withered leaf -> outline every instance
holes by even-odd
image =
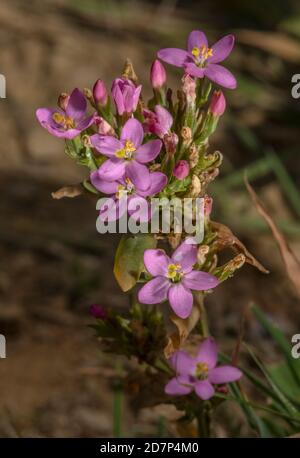
[[[260,199],[248,181],[245,176],[245,182],[247,189],[258,212],[264,219],[270,228],[275,239],[279,247],[282,258],[284,262],[287,273],[290,279],[294,285],[297,292],[300,298],[300,262],[292,251],[286,240],[284,236],[281,232],[264,206],[263,202]]]
[[[233,251],[239,254],[241,253],[244,254],[247,263],[255,267],[259,270],[264,273],[270,273],[248,250],[245,246],[232,232],[227,226],[217,222],[211,221],[211,225],[213,230],[217,233],[217,237],[214,242],[214,247],[216,251],[220,251],[228,247],[232,248]]]
[[[84,190],[81,184],[77,184],[75,185],[65,186],[61,188],[56,191],[51,193],[53,199],[59,199],[67,197],[69,198],[73,198],[83,194]]]

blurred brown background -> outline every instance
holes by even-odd
[[[131,57],[146,94],[150,95],[149,67],[159,47],[184,47],[188,33],[195,28],[205,30],[211,43],[226,33],[233,32],[238,37],[235,51],[225,64],[238,78],[239,86],[235,92],[225,91],[229,107],[210,148],[220,149],[225,157],[221,176],[211,188],[215,199],[214,218],[229,225],[271,273],[267,277],[247,266],[218,289],[209,301],[209,312],[214,334],[221,342],[224,351],[231,351],[236,337],[240,315],[250,301],[254,301],[279,323],[288,338],[300,329],[299,303],[287,278],[275,242],[253,208],[243,183],[243,171],[247,167],[249,176],[281,228],[286,234],[296,254],[300,255],[299,152],[300,101],[291,97],[291,75],[300,72],[300,4],[295,0],[259,0],[250,2],[211,0],[186,1],[164,0],[159,1],[49,0],[40,1],[0,0],[0,73],[6,76],[8,98],[0,100],[0,207],[1,211],[0,244],[0,331],[7,338],[7,359],[0,360],[0,436],[108,436],[112,434],[112,394],[111,385],[115,364],[112,357],[101,353],[89,324],[88,306],[92,303],[121,307],[127,305],[127,297],[120,292],[112,274],[113,256],[119,237],[98,235],[95,228],[96,213],[94,201],[84,198],[54,201],[50,193],[65,184],[79,183],[86,174],[86,170],[75,165],[63,152],[63,142],[51,136],[39,126],[35,118],[36,107],[55,105],[59,92],[92,86],[96,78],[103,78],[109,87],[112,79],[120,74],[126,57]],[[136,418],[127,407],[124,422],[125,434],[155,435],[158,420],[164,413],[163,408],[142,411]],[[256,342],[267,360],[276,359],[276,351],[254,322],[248,322],[248,339]],[[167,67],[169,82],[175,88],[179,83],[180,70]],[[221,436],[226,433],[220,424],[216,433]],[[248,432],[238,425],[240,435]]]

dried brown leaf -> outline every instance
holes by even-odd
[[[245,182],[247,189],[258,212],[264,219],[270,228],[275,239],[279,247],[282,258],[288,275],[290,279],[294,285],[297,292],[300,298],[300,262],[292,251],[285,238],[265,208],[263,203],[258,196],[248,181],[245,176]]]
[[[220,223],[211,221],[212,229],[217,232],[217,237],[214,243],[214,247],[216,251],[220,251],[228,247],[232,248],[234,252],[240,254],[240,253],[244,254],[247,263],[255,267],[259,270],[264,273],[270,273],[248,250],[245,246],[232,232],[228,227]]]
[[[73,198],[83,194],[84,190],[81,184],[77,184],[77,185],[64,186],[51,194],[53,199],[59,199],[67,197],[69,198]]]

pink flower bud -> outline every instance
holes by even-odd
[[[136,110],[140,95],[142,86],[140,84],[137,88],[132,81],[124,78],[117,78],[113,81],[112,88],[112,93],[114,101],[116,105],[117,111],[119,115],[123,115],[124,113],[131,114]]]
[[[98,134],[103,135],[108,135],[112,136],[115,135],[114,129],[113,128],[105,119],[100,116],[96,115],[94,118],[94,122],[97,128],[97,130]]]
[[[177,179],[182,180],[188,176],[189,174],[189,170],[190,170],[188,162],[184,160],[180,160],[175,166],[172,173]]]
[[[97,304],[94,304],[90,306],[89,312],[93,317],[104,320],[108,318],[108,314],[106,309],[102,306]]]
[[[226,108],[226,101],[222,91],[218,90],[220,91],[214,91],[213,95],[212,96],[209,109],[211,113],[215,116],[221,116],[224,112]]]
[[[108,99],[108,95],[106,87],[104,83],[101,79],[98,79],[95,83],[93,87],[93,95],[95,103],[100,105],[101,106],[105,106],[107,103]]]
[[[167,78],[165,69],[161,62],[160,61],[156,59],[152,64],[150,74],[150,78],[151,84],[153,88],[158,89],[162,87],[166,82],[166,78]]]

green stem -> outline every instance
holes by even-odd
[[[116,438],[121,438],[122,436],[122,413],[123,395],[123,391],[121,385],[117,382],[116,385],[114,389],[113,404],[113,436]]]

